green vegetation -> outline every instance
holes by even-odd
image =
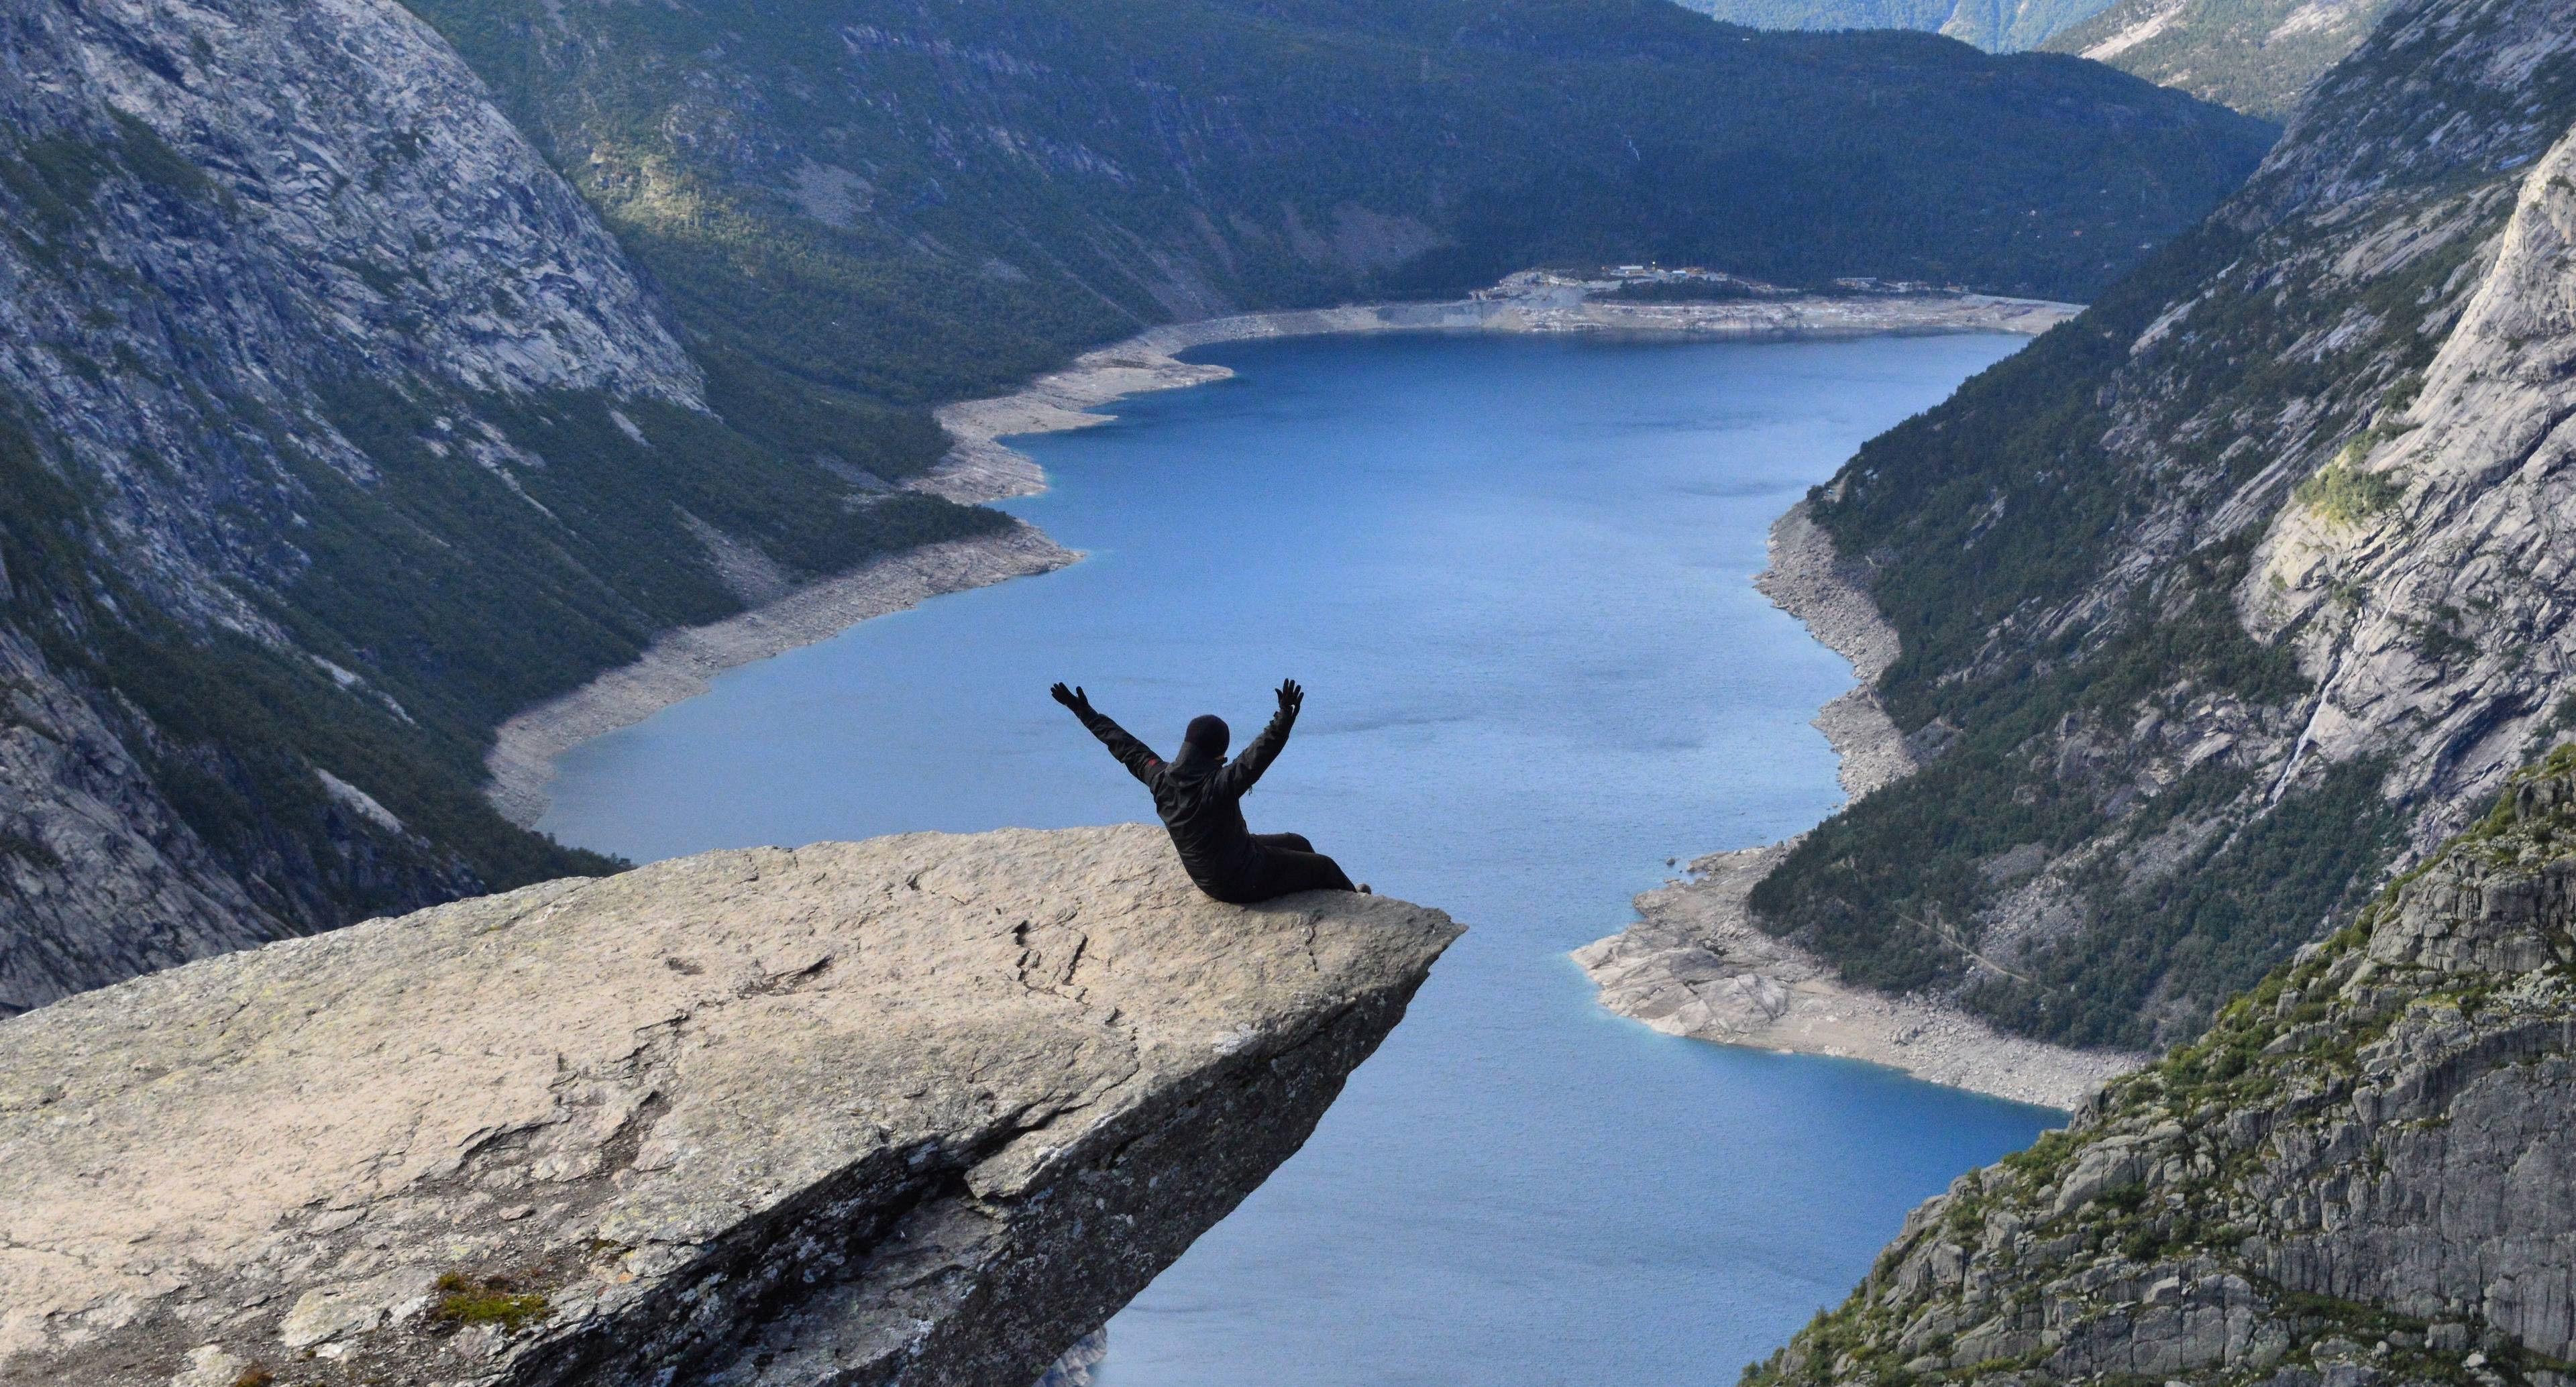
[[[452,1272],[441,1275],[435,1284],[440,1296],[431,1313],[437,1322],[460,1326],[495,1325],[512,1334],[545,1318],[551,1307],[545,1295],[519,1289],[512,1277],[472,1277]]]
[[[2379,767],[2364,763],[2296,779],[2277,796],[2269,772],[2232,749],[2297,726],[2309,688],[2285,648],[2256,643],[2237,622],[2232,601],[2259,525],[2196,541],[2193,527],[2283,459],[2372,445],[2415,392],[2464,283],[2460,267],[2500,225],[2507,200],[2474,196],[2486,173],[2398,162],[2416,125],[2451,120],[2453,107],[2409,100],[2400,116],[2367,99],[2405,73],[2353,78],[2355,112],[2320,124],[2339,178],[2378,177],[2387,220],[2450,207],[2466,229],[2434,249],[2363,278],[2339,279],[2325,247],[2380,221],[2315,226],[2281,203],[2285,186],[2257,184],[2235,211],[2185,235],[2099,297],[2088,312],[1964,385],[1949,401],[1869,442],[1811,505],[1842,553],[1870,560],[1872,596],[1904,642],[1878,693],[1899,728],[1944,751],[1928,769],[1857,804],[1809,835],[1752,897],[1762,927],[1809,942],[1854,978],[1894,990],[1957,987],[1969,971],[1949,933],[1974,948],[2016,884],[1989,880],[1979,866],[2024,843],[2062,860],[2048,884],[2054,921],[2013,967],[2030,979],[1986,978],[1960,995],[1967,1007],[2018,1032],[2069,1043],[2143,1045],[2190,1037],[2218,1003],[2353,906],[2396,851],[2398,815],[2375,791]],[[2357,453],[2328,464],[2297,499],[2350,522],[2387,507],[2398,480],[2360,470]],[[2563,65],[2533,75],[2560,122],[2576,117],[2576,89]],[[2446,625],[2428,622],[2417,638],[2430,659],[2458,661],[2465,643]],[[2170,759],[2193,739],[2220,753],[2185,767]],[[2487,94],[2458,96],[2484,114]]]
[[[2355,444],[2347,446],[2337,457],[2294,489],[2293,498],[2330,524],[2342,528],[2353,528],[2393,506],[2404,494],[2403,478],[2365,469],[2359,465],[2370,449],[2358,439]]]
[[[1866,274],[2080,298],[2215,201],[2261,156],[2272,130],[2079,64],[1991,57],[1920,35],[1757,36],[1654,0],[1079,0],[971,0],[930,10],[673,5],[554,8],[535,0],[417,0],[412,7],[450,37],[670,294],[715,382],[718,408],[748,434],[742,402],[787,412],[914,405],[992,389],[1146,324],[1225,310],[1457,292],[1534,264],[1699,263],[1787,284]]]
[[[1991,51],[2020,51],[2042,47],[2055,36],[2095,15],[2108,0],[1960,0],[1956,10],[1941,27],[1942,33]]]
[[[2249,817],[2250,774],[2215,762],[2196,768],[2159,794],[2111,805],[2126,781],[2124,733],[2146,708],[2164,713],[2214,690],[2260,705],[2290,701],[2305,688],[2288,653],[2252,642],[2235,622],[2224,595],[2242,575],[2248,537],[2189,557],[2173,576],[2190,605],[2162,616],[2144,593],[2120,633],[2086,656],[1940,704],[1934,715],[1965,729],[1937,761],[1905,783],[1865,799],[1813,831],[1752,894],[1757,921],[1776,932],[1796,929],[1854,979],[1897,992],[1958,983],[1969,960],[1930,930],[1886,928],[1886,918],[1973,921],[2007,890],[1978,865],[2024,843],[2062,855],[2110,829],[2114,842],[2069,883],[2088,913],[2088,930],[2025,961],[2027,980],[1990,977],[1962,995],[1968,1007],[2010,1028],[2075,1044],[2147,1046],[2158,1033],[2143,1004],[2155,993],[2193,1029],[2222,998],[2252,983],[2373,872],[2395,844],[2395,816],[2375,795],[2376,766],[2342,765],[2281,812]],[[2052,739],[2085,728],[2105,747],[2101,766],[2061,765]],[[2182,840],[2165,869],[2134,882],[2128,867],[2169,832]]]

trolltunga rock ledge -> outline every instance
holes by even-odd
[[[1459,930],[1441,913],[1384,898],[1315,893],[1245,910],[1204,900],[1178,871],[1158,830],[1131,827],[881,840],[709,854],[596,880],[560,881],[190,964],[0,1022],[0,1382],[226,1387],[238,1381],[422,1384],[962,1384],[1025,1387],[1291,1155]]]

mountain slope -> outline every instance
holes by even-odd
[[[2040,48],[2056,35],[2091,18],[2100,8],[2099,0],[1963,0],[1940,28],[1941,33],[1990,51],[2016,52]]]
[[[703,376],[607,232],[489,102],[479,81],[428,28],[391,4],[153,6],[9,0],[0,101],[0,656],[9,678],[0,734],[0,1013],[223,948],[602,863],[510,828],[476,793],[490,725],[571,675],[631,657],[657,628],[738,608],[696,526],[747,536],[795,572],[840,568],[879,548],[986,527],[998,518],[921,497],[845,514],[852,486],[823,461],[762,450],[706,411]]]
[[[2390,7],[2387,0],[2123,0],[2037,45],[2049,51],[2077,54],[2270,120],[2286,118],[2305,89],[2322,73],[2357,48]]]
[[[201,954],[610,863],[512,828],[479,795],[493,728],[513,713],[637,655],[658,632],[726,617],[788,586],[927,542],[996,534],[1008,519],[905,489],[947,446],[925,406],[1013,379],[1145,323],[1213,310],[1445,287],[1535,258],[1734,257],[1779,276],[1863,272],[2068,287],[2101,279],[2214,200],[2260,152],[2268,127],[2063,59],[2000,63],[1929,39],[1759,39],[1641,0],[1396,5],[1156,3],[659,7],[423,3],[484,71],[386,0],[160,6],[137,0],[0,0],[0,635],[0,1013]]]
[[[1991,58],[1919,37],[1758,35],[1714,25],[1657,0],[1266,0],[976,0],[934,6],[879,0],[776,9],[701,3],[562,7],[535,0],[418,0],[669,292],[725,399],[785,379],[903,404],[992,388],[1058,361],[1066,350],[1174,318],[1469,288],[1538,262],[1700,261],[1791,284],[1864,273],[2079,298],[2232,188],[2270,142],[2268,130],[2076,63]]]
[[[2568,726],[2576,675],[2558,516],[2569,351],[2566,151],[2550,152],[2576,124],[2576,7],[2567,0],[2415,0],[2322,82],[2247,190],[2068,324],[1863,450],[1814,500],[1814,519],[1856,561],[1904,648],[1875,691],[1926,766],[1811,833],[1751,895],[1763,927],[1808,942],[1856,980],[1899,991],[1930,987],[2011,1028],[2072,1043],[2160,1044],[2194,1034],[2218,1005],[2358,902],[2387,866],[2465,823],[2511,768]]]
[[[1992,52],[2016,52],[2054,46],[2052,38],[2100,13],[2106,0],[1677,0],[1687,7],[1727,22],[1768,29],[1821,31],[1875,29],[1904,29],[1937,32]]]
[[[1958,1182],[1914,1213],[1858,1291],[1745,1378],[1747,1384],[2123,1381],[2563,1385],[2576,1348],[2576,1211],[2565,1198],[2576,1140],[2576,749],[2567,749],[2511,786],[2489,819],[2235,1004],[2200,1041],[2105,1090],[2067,1130]]]

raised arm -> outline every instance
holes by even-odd
[[[1249,791],[1284,747],[1302,706],[1303,689],[1293,680],[1285,680],[1277,691],[1278,709],[1270,721],[1236,758],[1218,773],[1218,785],[1226,793],[1239,796]]]
[[[1150,784],[1150,777],[1165,764],[1150,749],[1108,717],[1091,706],[1084,691],[1058,682],[1049,690],[1054,698],[1073,712],[1088,730],[1139,780]]]

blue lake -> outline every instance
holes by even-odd
[[[1996,335],[1723,344],[1414,335],[1240,344],[1196,353],[1240,372],[1232,382],[1123,401],[1113,425],[1026,440],[1055,489],[1011,507],[1088,558],[1060,573],[948,597],[718,679],[714,692],[567,755],[544,829],[641,860],[723,846],[1150,818],[1142,792],[1044,692],[1062,678],[1166,752],[1191,714],[1218,711],[1247,738],[1285,675],[1310,689],[1295,740],[1246,805],[1256,831],[1300,830],[1381,891],[1440,906],[1471,927],[1303,1151],[1111,1323],[1108,1387],[1320,1387],[1498,1383],[1720,1387],[1852,1285],[1909,1208],[1966,1169],[2026,1144],[2058,1115],[1919,1083],[1873,1067],[1670,1040],[1602,1012],[1565,952],[1631,921],[1629,897],[1671,875],[1666,859],[1769,840],[1812,825],[1838,802],[1832,753],[1807,719],[1850,684],[1850,668],[1752,590],[1769,522],[1859,445],[2021,345]]]

